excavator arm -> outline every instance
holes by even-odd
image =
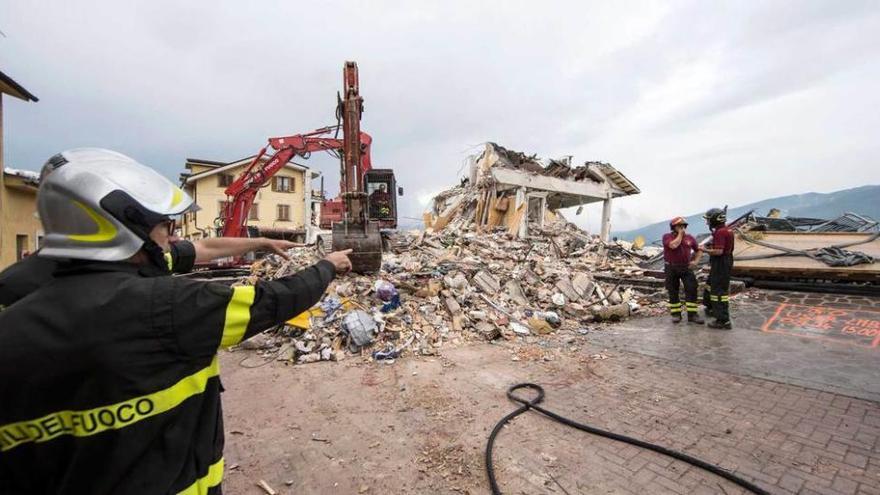
[[[373,168],[370,159],[371,137],[360,131],[360,122],[363,112],[363,99],[359,93],[358,69],[356,62],[345,62],[343,69],[343,92],[338,95],[337,119],[341,119],[341,125],[319,129],[309,133],[269,139],[268,145],[261,149],[247,168],[225,191],[229,200],[217,223],[222,225],[222,235],[226,237],[241,237],[246,235],[246,224],[249,213],[259,189],[267,185],[270,179],[296,156],[307,158],[312,151],[328,151],[341,159],[340,198],[344,205],[342,221],[331,224],[333,250],[351,249],[350,257],[354,272],[374,272],[380,270],[382,255],[382,239],[378,222],[369,218],[364,175]],[[275,152],[268,160],[262,161],[269,147]],[[337,138],[340,127],[342,131],[342,139]],[[335,136],[327,137],[333,131]]]
[[[242,174],[226,188],[225,193],[229,199],[219,219],[222,226],[222,237],[245,237],[246,222],[257,192],[268,184],[272,177],[296,156],[306,159],[312,152],[323,151],[338,154],[344,147],[344,140],[333,137],[322,137],[336,131],[337,127],[333,126],[315,130],[309,133],[270,138],[267,145],[260,150]],[[370,152],[372,138],[368,134],[361,132],[359,141],[361,151],[360,155],[361,167],[364,172],[371,170]],[[275,151],[269,160],[262,161],[270,147]]]

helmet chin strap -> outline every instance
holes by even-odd
[[[147,239],[142,247],[142,249],[146,254],[150,266],[159,270],[164,273],[170,273],[170,269],[166,260],[164,251],[156,242],[151,239]]]

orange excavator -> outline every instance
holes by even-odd
[[[295,157],[306,159],[315,151],[326,151],[340,159],[341,178],[339,197],[322,202],[320,226],[332,232],[332,250],[353,249],[350,257],[354,271],[362,273],[378,271],[381,265],[383,240],[381,230],[397,228],[397,211],[396,196],[403,191],[397,188],[393,171],[389,169],[372,169],[370,153],[372,138],[360,129],[360,122],[363,112],[363,99],[359,94],[358,70],[356,62],[345,62],[343,73],[343,93],[337,97],[337,119],[341,124],[326,127],[307,133],[268,139],[268,145],[262,148],[241,175],[225,189],[225,193],[230,199],[217,222],[223,237],[246,237],[248,215],[259,189],[268,185],[272,177]],[[275,152],[268,160],[263,160],[269,147]],[[341,129],[342,139],[337,137]]]

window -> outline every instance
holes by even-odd
[[[231,174],[218,174],[218,187],[227,187],[233,183],[235,177]]]
[[[277,207],[277,220],[282,221],[290,221],[290,206],[288,205],[279,204]]]
[[[273,186],[272,190],[276,192],[295,192],[294,183],[291,177],[277,176],[273,178]]]
[[[258,203],[253,203],[251,206],[249,213],[248,219],[251,220],[259,220],[258,209]]]
[[[20,260],[24,258],[26,253],[29,254],[28,249],[28,235],[16,235],[16,259]]]

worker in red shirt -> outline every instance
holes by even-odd
[[[680,284],[684,284],[685,302],[689,323],[703,324],[704,320],[699,316],[697,300],[697,281],[693,270],[696,266],[702,254],[701,248],[693,237],[686,233],[687,223],[683,217],[676,217],[670,221],[670,232],[664,235],[662,239],[664,251],[666,286],[669,297],[668,306],[674,323],[680,322],[682,318],[682,305],[679,292]]]
[[[715,320],[707,325],[712,328],[723,329],[731,329],[729,309],[729,288],[733,263],[734,236],[732,231],[726,227],[726,214],[724,210],[717,208],[711,208],[704,216],[712,233],[712,241],[707,247],[706,251],[710,256],[709,291],[708,302],[704,293],[704,303],[710,308]]]

